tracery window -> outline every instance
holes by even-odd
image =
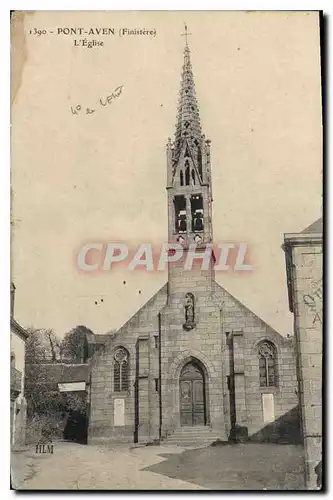
[[[114,391],[117,392],[127,391],[129,386],[129,355],[127,350],[123,347],[118,347],[114,354]]]
[[[259,364],[259,371],[260,387],[272,387],[277,386],[277,353],[276,348],[272,342],[264,341],[259,344],[258,348]]]

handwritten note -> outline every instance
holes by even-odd
[[[116,88],[111,94],[105,97],[101,97],[96,107],[84,107],[80,104],[74,107],[72,106],[70,107],[72,115],[78,115],[83,114],[90,115],[95,113],[97,109],[102,107],[103,108],[109,105],[116,99],[121,95],[124,86],[122,85]]]
[[[322,303],[323,291],[322,280],[317,281],[313,281],[310,285],[311,289],[312,289],[311,293],[303,295],[303,300],[305,304],[314,315],[313,322],[313,326],[317,322],[322,323]]]

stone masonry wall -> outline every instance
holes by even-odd
[[[294,246],[292,250],[293,272],[292,283],[295,323],[295,333],[297,344],[299,379],[299,386],[306,468],[306,479],[308,489],[316,489],[317,477],[314,470],[315,466],[322,460],[322,357],[323,353],[322,322],[322,297],[323,293],[322,280],[322,245],[309,243],[308,246]]]
[[[167,304],[161,312],[162,404],[163,425],[162,432],[163,436],[170,434],[180,425],[179,394],[179,377],[183,366],[191,359],[198,360],[203,368],[205,376],[207,424],[211,426],[216,436],[222,439],[226,439],[228,433],[229,415],[225,415],[225,409],[228,413],[229,408],[224,408],[224,395],[226,391],[226,382],[223,373],[223,339],[221,333],[221,316],[220,305],[214,294],[211,268],[206,271],[201,269],[202,260],[195,261],[191,272],[184,270],[184,262],[180,261],[169,268],[169,282],[172,286],[172,293],[168,298]],[[183,327],[185,320],[184,298],[187,292],[194,294],[195,304],[195,327],[187,332]]]
[[[88,442],[108,441],[141,442],[151,441],[159,438],[160,424],[159,375],[159,338],[161,342],[161,381],[162,437],[169,435],[180,425],[179,380],[181,369],[188,360],[198,360],[205,374],[207,423],[219,439],[227,439],[230,432],[230,409],[228,383],[229,367],[229,351],[227,345],[227,334],[233,336],[234,352],[236,423],[248,427],[249,435],[258,435],[265,426],[263,415],[263,393],[272,393],[274,401],[274,416],[276,420],[297,406],[295,359],[292,339],[283,338],[215,282],[211,268],[206,271],[201,269],[202,262],[197,260],[190,273],[183,270],[183,262],[173,265],[169,270],[172,287],[172,294],[167,295],[167,284],[117,332],[110,338],[102,350],[95,355],[91,362],[91,410],[88,437]],[[258,342],[265,339],[274,343],[278,352],[278,386],[268,390],[259,386],[259,364],[257,350]],[[130,355],[129,389],[125,393],[113,392],[113,351],[120,346],[126,347]],[[195,297],[195,327],[187,331],[183,326],[185,322],[184,297],[190,291]],[[115,417],[119,404],[123,412],[124,422],[115,426]]]
[[[236,416],[236,424],[248,427],[249,436],[256,436],[259,440],[263,439],[263,431],[265,427],[263,407],[263,393],[273,394],[275,420],[280,419],[296,407],[298,403],[294,343],[294,339],[283,337],[216,283],[216,293],[220,298],[222,310],[222,328],[223,336],[233,334],[235,382]],[[268,340],[274,343],[277,349],[278,363],[277,361],[278,381],[277,387],[260,387],[259,380],[259,363],[257,347],[261,340]]]
[[[158,321],[158,313],[166,303],[167,285],[164,285],[133,317],[110,338],[102,350],[97,352],[91,362],[91,412],[89,422],[88,443],[111,441],[133,442],[135,429],[135,382],[138,377],[139,393],[141,388],[141,400],[139,400],[139,412],[141,408],[141,424],[138,438],[140,442],[140,431],[147,437],[147,422],[150,417],[148,410],[148,384],[152,388],[153,379],[158,376],[158,350],[155,346],[155,335],[158,335],[159,328]],[[129,389],[126,393],[113,391],[113,352],[119,346],[123,346],[128,350],[130,357]],[[115,400],[124,399],[124,417],[125,421],[123,426],[114,426]],[[155,413],[155,424],[158,407],[158,399],[155,394],[150,400],[151,405],[155,405],[155,409],[151,407],[151,411]],[[140,362],[141,357],[141,366],[137,366],[136,362]]]

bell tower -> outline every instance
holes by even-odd
[[[224,400],[223,347],[221,303],[217,300],[214,273],[215,260],[212,247],[213,240],[212,229],[212,201],[210,143],[202,133],[189,48],[187,40],[188,33],[185,25],[185,46],[174,140],[169,139],[167,145],[168,238],[169,245],[167,301],[160,314],[161,363],[162,435],[172,432],[175,428],[185,426],[206,426],[223,439],[227,438],[224,420]]]
[[[212,200],[211,177],[210,148],[210,141],[206,139],[201,129],[198,104],[196,97],[194,79],[190,57],[190,51],[187,40],[187,26],[184,33],[186,40],[184,51],[184,61],[182,70],[175,136],[173,142],[169,137],[167,145],[167,180],[168,202],[168,233],[169,243],[181,243],[185,248],[194,243],[198,246],[212,242]]]

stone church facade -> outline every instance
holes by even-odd
[[[206,270],[202,268],[202,259],[195,259],[191,271],[184,268],[189,249],[195,243],[197,255],[203,257],[206,245],[213,243],[210,143],[202,133],[189,49],[186,42],[175,137],[173,142],[169,139],[167,147],[168,239],[170,244],[182,244],[184,251],[182,259],[168,264],[168,282],[124,325],[108,339],[104,346],[93,357],[90,363],[89,425],[88,442],[151,442],[165,440],[177,442],[199,436],[205,441],[226,440],[238,429],[244,430],[249,438],[264,440],[274,439],[294,430],[298,404],[294,345],[293,338],[283,337],[252,312],[215,281],[213,256]]]

